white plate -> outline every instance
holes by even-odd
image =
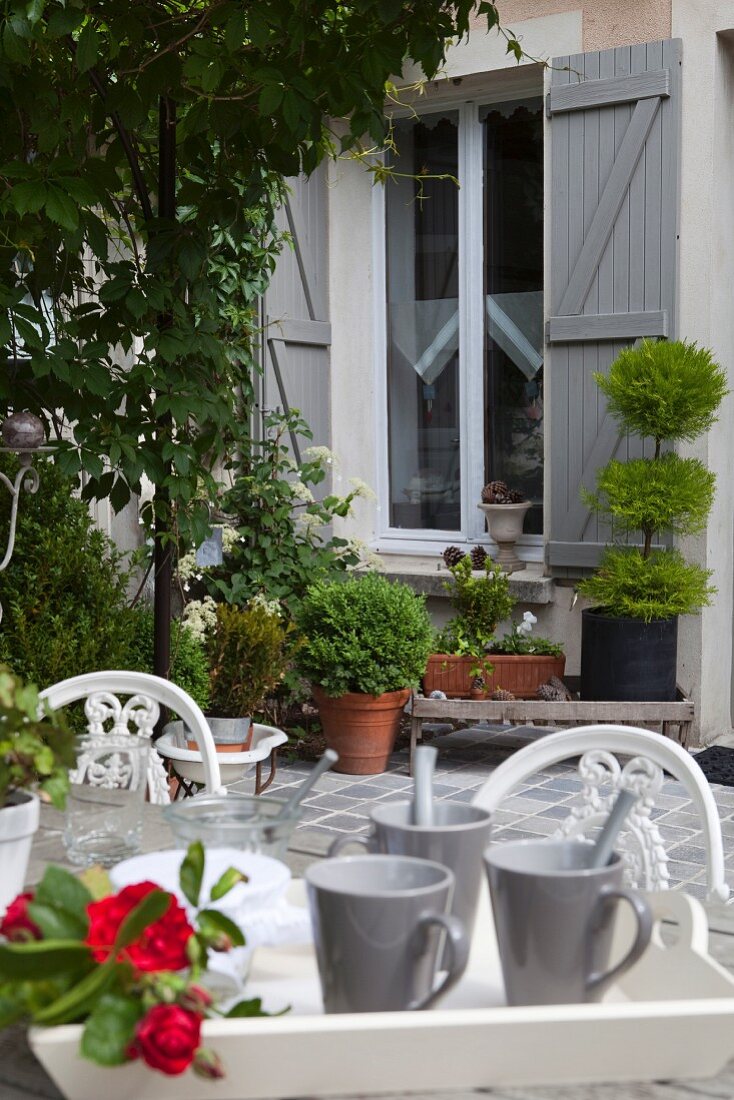
[[[212,886],[229,867],[234,867],[248,876],[248,882],[238,884],[224,897],[211,906],[222,910],[236,920],[257,909],[266,909],[274,906],[285,893],[292,875],[286,864],[267,855],[232,848],[208,849],[206,853],[205,869],[201,895],[202,905],[206,903]],[[185,855],[183,848],[143,854],[121,862],[108,871],[114,890],[143,881],[152,881],[167,891],[175,894],[183,905],[188,905],[179,887],[179,869]]]
[[[189,1073],[168,1079],[136,1063],[110,1070],[83,1061],[78,1054],[81,1027],[74,1025],[30,1032],[31,1047],[68,1100],[275,1100],[284,1097],[335,1097],[353,1094],[416,1092],[706,1077],[715,1075],[734,1054],[734,979],[706,953],[707,929],[702,906],[678,891],[647,895],[656,914],[679,921],[679,939],[667,948],[656,938],[643,957],[611,991],[605,1003],[511,1008],[503,1005],[496,945],[487,896],[482,898],[469,967],[461,982],[436,1010],[420,1012],[322,1015],[313,951],[306,946],[256,950],[246,996],[262,995],[267,1008],[294,1005],[290,1014],[276,1018],[205,1021],[201,1040],[218,1052],[226,1067],[226,1078],[210,1084]],[[300,883],[294,882],[288,897],[297,902]]]

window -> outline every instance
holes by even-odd
[[[486,105],[472,103],[394,121],[395,152],[390,163],[395,177],[384,188],[385,324],[384,396],[386,405],[385,475],[383,481],[385,536],[406,542],[444,538],[475,540],[483,536],[483,518],[476,506],[486,480],[503,479],[534,502],[526,521],[526,532],[542,534],[543,454],[542,356],[543,348],[543,127],[540,97]]]

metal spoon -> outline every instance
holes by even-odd
[[[438,751],[434,746],[420,746],[415,749],[414,756],[414,791],[411,812],[412,823],[419,826],[427,827],[434,825],[433,777]]]
[[[588,866],[592,868],[601,868],[608,864],[612,854],[617,837],[631,809],[636,802],[638,796],[630,790],[621,789],[595,843]]]
[[[320,777],[339,760],[338,754],[333,749],[327,749],[322,756],[316,763],[311,773],[293,793],[283,808],[274,820],[278,820],[289,816],[311,790]]]

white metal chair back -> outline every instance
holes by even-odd
[[[582,785],[580,804],[569,807],[569,816],[557,827],[556,836],[583,835],[603,822],[620,788],[630,789],[638,795],[638,801],[629,816],[617,846],[624,856],[628,883],[652,890],[666,889],[669,877],[665,844],[651,813],[667,772],[684,785],[700,817],[706,847],[708,900],[727,902],[731,891],[726,884],[721,826],[717,806],[707,780],[694,758],[678,744],[654,732],[634,727],[607,725],[592,725],[573,728],[546,735],[515,753],[498,767],[475,795],[474,803],[490,811],[495,810],[517,786],[538,772],[563,761],[579,757],[578,772]],[[631,758],[620,765],[617,754]]]
[[[179,687],[164,679],[147,673],[110,670],[76,676],[57,683],[41,692],[40,697],[56,710],[83,699],[89,736],[95,737],[134,732],[151,737],[162,705],[180,717],[195,738],[202,757],[206,793],[227,793],[222,784],[215,745],[203,712],[191,697]],[[168,778],[163,760],[157,753],[151,753],[148,768],[148,785],[150,802],[164,805],[170,801]],[[117,696],[128,696],[124,702]]]

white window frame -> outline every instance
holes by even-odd
[[[386,216],[385,186],[373,187],[372,219],[374,291],[375,373],[375,423],[378,429],[376,482],[378,499],[376,536],[372,547],[381,552],[436,555],[449,544],[467,548],[480,543],[495,548],[486,531],[483,515],[477,507],[484,482],[484,301],[483,234],[470,232],[473,227],[483,225],[484,207],[483,131],[478,111],[489,104],[543,94],[542,79],[528,73],[527,87],[519,89],[515,80],[512,88],[473,95],[469,101],[459,88],[452,94],[426,95],[414,109],[393,112],[394,117],[436,113],[446,109],[458,112],[459,232],[459,368],[461,506],[462,527],[457,530],[429,530],[390,527],[390,507],[387,363]],[[544,535],[526,534],[518,541],[518,556],[525,561],[543,561]]]

